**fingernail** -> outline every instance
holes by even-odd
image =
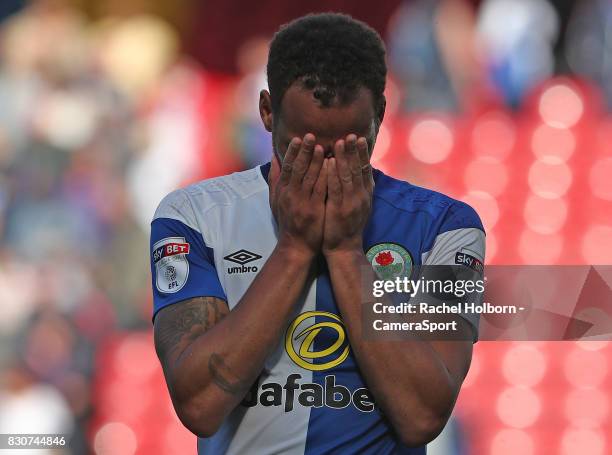
[[[309,146],[313,145],[315,140],[314,136],[310,134],[307,134],[304,138],[305,144]]]

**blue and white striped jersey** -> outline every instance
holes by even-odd
[[[267,358],[261,376],[243,402],[231,413],[214,437],[198,440],[198,454],[319,454],[326,453],[423,455],[427,449],[402,447],[366,386],[350,347],[334,297],[326,264],[322,260],[318,265],[316,274],[305,290],[284,333],[279,335],[278,348]],[[155,313],[165,306],[198,296],[212,296],[225,300],[231,310],[239,301],[275,247],[277,239],[273,217],[269,206],[267,177],[270,163],[263,166],[221,177],[203,181],[171,193],[160,203],[151,226],[151,262]],[[364,251],[374,267],[388,271],[393,276],[409,276],[413,268],[422,264],[458,264],[467,259],[483,265],[485,241],[483,226],[476,212],[469,206],[439,193],[397,180],[375,170],[375,186],[371,216],[364,233]],[[463,316],[477,329],[478,320],[469,315]]]

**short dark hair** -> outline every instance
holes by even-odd
[[[286,91],[296,80],[300,80],[305,88],[314,90],[314,94],[324,105],[328,105],[336,98],[342,103],[350,102],[360,86],[371,90],[377,114],[383,105],[387,69],[385,59],[385,46],[379,34],[368,25],[345,14],[333,13],[322,13],[306,15],[282,26],[275,35],[270,45],[267,67],[267,78],[272,101],[272,111],[276,116],[280,112],[281,102]]]

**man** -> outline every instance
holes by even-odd
[[[394,264],[392,276],[409,276],[414,266],[427,263],[455,264],[455,254],[467,248],[481,262],[484,258],[484,233],[477,215],[469,206],[437,193],[391,178],[371,168],[369,161],[385,109],[385,50],[378,34],[364,24],[339,13],[304,16],[280,29],[271,43],[267,72],[270,91],[261,91],[259,108],[264,126],[272,135],[274,153],[269,164],[250,170],[201,182],[169,194],[161,203],[152,222],[152,259],[155,344],[177,414],[186,427],[198,436],[199,453],[300,453],[425,453],[425,445],[441,431],[449,416],[470,363],[475,322],[462,317],[458,328],[466,341],[428,341],[413,337],[400,341],[367,338],[362,325],[362,271]]]

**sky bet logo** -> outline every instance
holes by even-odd
[[[457,252],[455,256],[455,264],[463,265],[472,269],[477,272],[482,273],[484,268],[482,261],[475,257],[469,254],[462,252]]]
[[[372,412],[375,408],[374,399],[367,388],[358,388],[353,391],[346,387],[336,383],[336,375],[326,375],[322,383],[299,383],[303,375],[295,373],[288,375],[285,384],[270,382],[259,385],[261,377],[256,381],[242,403],[243,406],[252,407],[259,404],[263,406],[284,406],[284,412],[293,411],[296,400],[300,406],[319,408],[323,406],[334,409],[342,409],[352,405],[361,412]],[[322,311],[308,311],[297,316],[288,328],[285,340],[285,348],[289,356],[296,365],[309,371],[320,371],[332,369],[345,361],[349,354],[349,346],[342,321],[336,314]],[[314,351],[314,343],[317,337],[322,349]]]
[[[262,256],[244,249],[242,249],[224,257],[224,259],[235,263],[240,265],[240,267],[229,267],[227,270],[228,274],[244,273],[253,272],[258,272],[258,266],[245,266],[245,264],[255,261],[262,258]]]
[[[172,242],[161,246],[155,249],[153,253],[153,259],[154,263],[156,263],[165,257],[181,254],[189,254],[189,243],[183,242]]]

